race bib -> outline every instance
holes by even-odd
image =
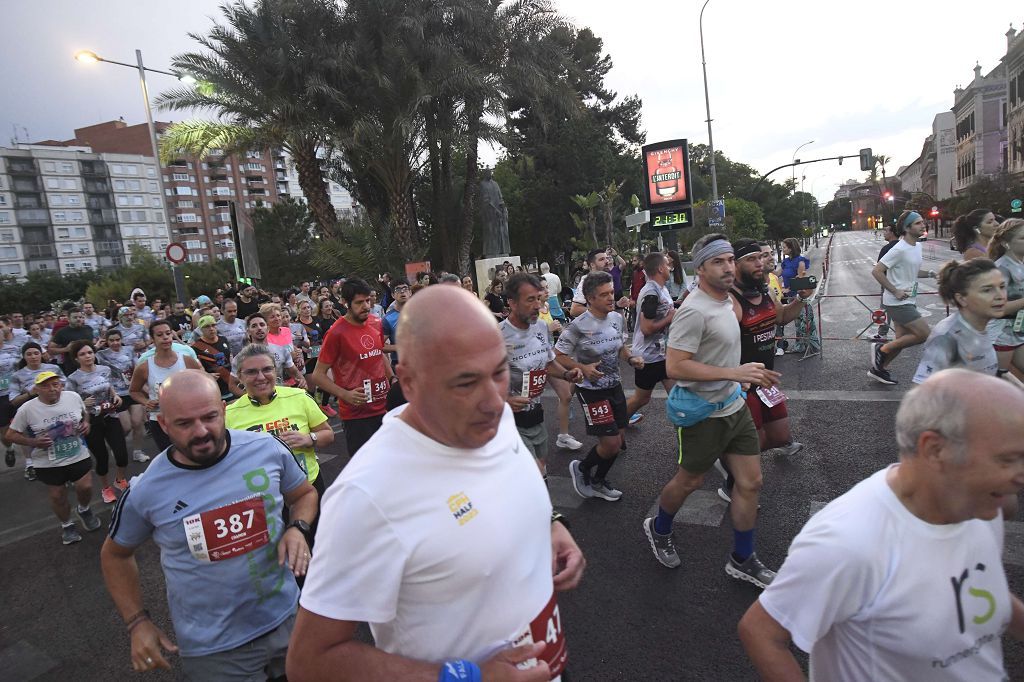
[[[104,402],[95,404],[89,411],[93,416],[108,415],[114,411],[114,404],[108,400]]]
[[[76,436],[56,438],[48,450],[48,460],[52,462],[56,462],[68,459],[76,456],[80,453],[82,445],[81,437]]]
[[[368,403],[378,402],[386,400],[390,388],[390,384],[386,377],[372,380],[366,378],[363,382],[363,389]]]
[[[1017,313],[1012,328],[1015,333],[1020,333],[1024,332],[1024,310],[1022,310]]]
[[[786,401],[787,398],[783,392],[776,386],[771,386],[770,388],[756,387],[756,393],[762,402],[769,407],[774,407]]]
[[[0,378],[0,391],[6,394],[8,392],[9,388],[10,381],[9,377]]]
[[[559,608],[554,594],[537,617],[514,638],[513,647],[517,647],[543,641],[546,646],[539,658],[548,664],[551,674],[551,680],[559,681],[566,666],[568,653],[561,621]],[[517,665],[517,668],[523,670],[532,668],[538,665],[538,659],[529,659]]]
[[[593,426],[609,424],[614,422],[614,414],[609,400],[605,399],[595,403],[584,403],[585,410],[585,414],[588,424]]]
[[[543,393],[547,379],[547,373],[546,369],[541,369],[537,370],[531,370],[523,374],[521,397],[533,399],[539,396]]]
[[[321,349],[321,345],[314,345],[309,348],[309,352],[310,358],[316,358],[319,356]]]
[[[205,562],[221,561],[246,554],[268,544],[269,538],[265,509],[262,499],[257,496],[218,508],[189,516],[184,519],[183,523],[190,552],[197,560]]]

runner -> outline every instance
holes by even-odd
[[[84,323],[90,327],[93,331],[93,336],[94,340],[98,340],[102,338],[109,327],[111,323],[106,317],[96,313],[94,305],[90,302],[86,301],[82,305],[84,316]]]
[[[631,351],[643,357],[644,367],[635,371],[635,392],[627,402],[627,413],[640,417],[630,423],[636,423],[643,417],[638,411],[650,402],[652,392],[659,382],[669,392],[673,383],[668,377],[665,370],[665,339],[668,327],[675,312],[674,301],[667,287],[672,275],[672,263],[664,253],[654,252],[647,255],[643,262],[643,270],[647,278],[637,297],[638,322],[635,326]]]
[[[741,332],[741,364],[759,363],[769,370],[774,370],[775,352],[775,330],[778,325],[784,325],[798,318],[813,290],[799,291],[785,307],[769,295],[765,266],[769,261],[759,243],[752,239],[739,239],[733,243],[737,276],[733,287],[730,292],[739,304],[737,315]],[[802,444],[793,440],[785,395],[776,388],[765,389],[758,387],[747,392],[746,402],[756,428],[761,452],[778,448],[777,455],[785,457],[795,454],[803,448]],[[726,482],[718,490],[719,497],[730,503],[734,480],[726,471]],[[719,460],[715,464],[725,470],[726,465]]]
[[[606,249],[592,249],[587,256],[587,262],[590,274],[601,272],[610,273],[616,262]],[[573,294],[570,316],[573,318],[578,317],[584,313],[586,309],[587,302],[583,292],[583,285],[588,275],[583,276]],[[621,308],[628,308],[630,300],[628,296],[622,296],[619,300],[614,302],[615,306]]]
[[[5,463],[7,467],[13,467],[16,462],[16,457],[12,443],[3,435],[13,418],[14,412],[8,393],[10,389],[10,383],[20,358],[20,344],[14,340],[8,317],[0,317],[0,438],[5,450]]]
[[[88,415],[89,429],[85,442],[96,461],[95,471],[101,482],[101,497],[104,502],[110,504],[116,500],[115,488],[123,492],[128,487],[127,476],[128,455],[124,432],[117,415],[121,400],[114,390],[111,379],[112,370],[105,366],[97,366],[95,344],[90,340],[79,340],[72,343],[69,353],[75,360],[79,368],[67,377],[66,390],[75,392],[81,397]],[[108,480],[110,451],[115,455],[116,475],[112,486]]]
[[[144,435],[145,409],[130,396],[130,386],[132,375],[136,364],[134,351],[122,345],[122,334],[120,330],[112,328],[107,332],[106,341],[107,347],[96,351],[96,359],[98,363],[111,369],[110,381],[121,401],[118,410],[118,415],[124,433],[130,434],[133,461],[143,463],[151,459],[140,449]]]
[[[872,365],[867,375],[884,384],[894,385],[899,382],[889,374],[887,367],[903,349],[925,343],[930,330],[928,324],[921,316],[916,304],[919,277],[936,277],[935,270],[921,271],[923,261],[922,248],[918,241],[925,229],[924,219],[915,211],[904,211],[897,220],[894,231],[901,239],[874,267],[872,274],[885,290],[882,299],[883,306],[896,331],[896,337],[893,341],[872,344]]]
[[[266,345],[275,356],[277,368],[277,385],[284,385],[286,375],[292,378],[297,387],[305,389],[306,385],[304,378],[294,362],[293,348],[290,343],[284,346],[271,343],[267,340],[269,328],[266,319],[260,312],[250,314],[246,321],[248,333],[247,342]],[[233,372],[237,378],[237,367],[233,367]]]
[[[400,372],[410,403],[387,414],[379,432],[342,472],[325,496],[317,548],[304,589],[288,662],[289,680],[335,679],[339,671],[356,680],[556,680],[566,662],[564,625],[554,593],[575,587],[584,571],[583,556],[562,523],[553,523],[550,501],[536,466],[515,429],[511,410],[506,405],[508,374],[507,352],[489,310],[473,295],[455,286],[431,286],[413,297],[403,313],[399,331]],[[370,623],[374,646],[355,638],[360,622]],[[541,658],[532,669],[515,671],[515,664],[534,665],[533,657]]]
[[[959,216],[955,221],[953,227],[953,247],[963,255],[965,260],[977,258],[987,258],[989,242],[1000,225],[994,213],[986,208],[978,208],[965,215]]]
[[[87,340],[92,341],[94,337],[92,328],[85,324],[85,316],[81,308],[73,307],[69,311],[68,324],[54,333],[48,347],[49,355],[55,360],[59,357],[63,358],[61,365],[64,374],[68,375],[76,370],[78,366],[70,349],[72,343],[79,340]]]
[[[699,489],[716,459],[724,458],[736,479],[730,508],[735,546],[724,568],[727,575],[763,588],[773,580],[774,573],[763,565],[754,550],[758,495],[761,485],[760,450],[756,428],[742,393],[741,383],[770,389],[781,376],[760,363],[741,364],[741,332],[737,322],[740,305],[729,293],[735,282],[734,248],[723,234],[710,234],[698,239],[693,248],[693,261],[700,283],[677,310],[670,328],[666,364],[668,376],[678,379],[667,404],[668,416],[676,427],[679,469],[660,494],[658,516],[647,518],[642,525],[655,557],[666,567],[677,568],[681,562],[673,544],[672,525],[675,514],[693,491]]]
[[[132,291],[130,297],[133,307],[131,311],[134,317],[140,321],[144,326],[148,327],[155,318],[155,311],[146,304],[147,298],[142,289],[137,288]],[[154,302],[159,303],[159,299]]]
[[[127,348],[131,348],[137,357],[145,351],[150,342],[147,326],[137,319],[132,309],[126,306],[120,308],[118,312],[118,323],[110,328],[117,329],[122,334],[122,345]]]
[[[303,301],[298,304],[299,315],[297,324],[301,325],[308,345],[304,352],[304,374],[308,392],[310,392],[324,414],[329,417],[337,416],[337,412],[329,405],[329,395],[318,389],[312,381],[311,376],[322,348],[323,339],[326,334],[319,319],[313,317],[313,303],[309,301]]]
[[[386,407],[386,399],[394,380],[394,374],[389,360],[384,352],[384,339],[380,319],[369,313],[369,285],[360,278],[348,278],[342,288],[342,295],[349,312],[332,326],[324,341],[312,375],[313,383],[322,390],[338,398],[338,409],[343,425],[348,454],[351,458],[380,427]],[[327,375],[329,369],[332,373],[333,379]]]
[[[43,352],[41,346],[34,342],[27,342],[22,346],[20,354],[21,358],[9,380],[8,398],[11,410],[17,411],[24,403],[36,398],[36,378],[44,372],[51,372],[60,377],[63,383],[65,377],[62,371],[57,365],[43,362]],[[33,459],[26,450],[24,478],[29,481],[36,481],[36,474],[33,463]]]
[[[197,322],[197,335],[191,346],[204,370],[216,379],[223,399],[230,402],[244,393],[231,373],[232,357],[226,340],[219,337],[215,320],[212,315],[206,315],[199,318]]]
[[[1001,373],[1013,372],[1018,379],[1024,379],[1024,219],[1010,219],[1001,224],[989,246],[989,252],[1006,280],[1008,300],[1004,308],[1003,319],[993,325],[992,331],[995,336],[995,349],[998,355]]]
[[[247,331],[245,320],[238,318],[238,303],[232,299],[227,299],[223,305],[223,317],[217,324],[218,335],[227,341],[230,353],[233,357],[238,354],[245,342]]]
[[[549,375],[557,376],[566,381],[578,382],[584,378],[579,369],[570,371],[556,362],[550,334],[546,323],[539,319],[539,311],[545,299],[543,283],[532,274],[517,273],[506,280],[505,287],[510,309],[509,316],[499,326],[508,353],[509,365],[509,388],[507,401],[511,407],[516,427],[524,443],[536,459],[542,473],[546,477],[546,459],[548,451],[547,429],[544,423],[544,412],[540,397],[544,390]]]
[[[993,378],[962,370],[947,370],[906,394],[895,417],[899,462],[884,468],[814,514],[793,542],[777,578],[750,608],[739,624],[740,639],[763,679],[794,680],[805,678],[790,648],[790,642],[809,654],[812,680],[884,680],[973,681],[1010,679],[1003,665],[1002,634],[1024,640],[1024,603],[1009,591],[1004,568],[1004,523],[999,507],[1009,498],[1016,498],[1024,480],[1024,419],[1024,394]]]
[[[33,389],[35,396],[20,407],[5,434],[6,441],[31,448],[31,467],[40,481],[46,485],[52,510],[61,523],[63,544],[68,545],[83,540],[71,518],[66,484],[72,483],[78,503],[76,511],[86,531],[95,531],[102,524],[89,507],[92,497],[91,462],[89,452],[83,443],[82,436],[89,433],[89,424],[82,400],[75,392],[62,390],[63,377],[52,371],[42,371],[34,378]]]
[[[160,413],[159,398],[160,387],[170,376],[187,368],[202,370],[200,363],[195,359],[185,354],[176,352],[172,347],[174,336],[169,323],[165,320],[157,320],[149,327],[149,334],[154,340],[155,353],[144,360],[140,360],[133,372],[129,389],[131,397],[147,409],[150,431],[159,451],[163,451],[170,447],[171,442],[158,419]]]
[[[100,555],[106,585],[131,637],[131,658],[134,671],[171,667],[163,652],[178,653],[186,678],[194,680],[246,680],[282,679],[285,654],[294,619],[298,588],[293,576],[304,576],[310,553],[301,527],[313,521],[318,497],[287,447],[267,435],[227,430],[224,426],[224,407],[214,380],[202,371],[185,371],[171,377],[162,385],[160,424],[174,445],[152,461],[145,474],[123,495],[113,513],[108,536]],[[143,602],[134,552],[151,537],[158,547],[177,646],[151,620]],[[293,522],[284,529],[280,511],[286,504]],[[158,331],[171,337],[169,326]]]
[[[582,282],[588,308],[564,329],[555,347],[557,361],[562,367],[583,372],[583,379],[578,385],[577,394],[583,407],[588,435],[597,436],[598,442],[582,461],[574,459],[570,464],[573,487],[582,498],[598,497],[608,501],[618,501],[623,495],[608,479],[608,474],[625,443],[624,431],[629,416],[619,374],[619,359],[623,359],[636,369],[644,369],[643,357],[631,355],[623,342],[624,318],[615,311],[614,286],[611,275],[605,272],[593,272]]]
[[[985,258],[976,258],[963,263],[952,261],[945,264],[939,272],[939,293],[947,303],[957,309],[933,328],[925,345],[913,382],[919,384],[941,370],[953,367],[961,367],[992,376],[1000,375],[998,358],[988,331],[993,320],[998,321],[1002,318],[1006,304],[1006,284],[1003,275],[993,262]],[[1018,386],[1022,385],[1012,374],[1002,373],[1003,378]]]
[[[883,237],[886,243],[880,250],[876,262],[880,261],[900,240],[895,233],[892,225],[886,224],[883,231]],[[872,340],[876,342],[884,343],[889,340],[888,335],[891,328],[890,321],[886,315],[886,321],[879,325],[877,332]],[[884,287],[880,292],[884,296],[885,291]]]

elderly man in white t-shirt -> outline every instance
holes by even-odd
[[[487,308],[469,292],[456,287],[428,287],[408,302],[398,323],[399,375],[408,404],[387,414],[382,425],[324,495],[314,558],[304,587],[286,671],[290,680],[350,679],[363,681],[418,680],[558,680],[568,658],[556,594],[580,582],[584,558],[564,525],[555,519],[541,474],[518,433],[507,400],[509,378],[506,346]],[[369,623],[375,646],[354,639],[360,622]]]
[[[900,460],[860,483],[812,517],[797,536],[778,575],[739,623],[740,637],[759,672],[765,680],[803,680],[803,674],[789,647],[790,640],[809,654],[811,680],[1007,680],[1000,641],[1004,632],[1019,640],[1024,639],[1024,603],[1009,591],[1002,564],[1004,533],[1001,505],[1024,487],[1024,392],[998,379],[959,368],[938,373],[906,395],[895,418]]]

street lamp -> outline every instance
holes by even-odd
[[[798,146],[794,151],[793,155],[792,160],[794,164],[792,168],[792,180],[794,187],[795,192],[795,165],[798,161],[796,156],[802,148],[809,145],[814,143],[814,140],[810,140]]]
[[[706,110],[709,141],[710,159],[710,166],[712,189],[712,198],[714,202],[718,200],[717,178],[715,156],[712,133],[712,119],[710,113],[706,65],[702,24],[704,10],[710,0],[705,0],[700,13],[699,22],[699,28],[702,58],[702,65],[705,96]]]
[[[77,61],[87,64],[102,62],[137,69],[139,74],[140,84],[145,107],[152,151],[156,167],[156,178],[163,205],[163,217],[169,241],[174,237],[163,179],[156,132],[152,114],[145,73],[148,71],[174,77],[183,83],[193,84],[197,81],[192,76],[185,74],[180,74],[144,67],[141,50],[135,50],[137,61],[136,65],[106,59],[89,50],[82,50],[73,55]],[[180,302],[186,303],[184,283],[181,279],[179,267],[173,267],[176,295]]]

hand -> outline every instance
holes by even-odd
[[[42,436],[34,439],[33,446],[38,449],[47,449],[53,445],[53,441],[51,437],[47,436]]]
[[[88,408],[95,406],[96,400],[94,396],[89,396],[83,400],[83,404]]]
[[[560,333],[562,330],[562,326],[558,320],[552,320],[548,325],[549,331],[553,333]]]
[[[616,302],[616,306],[620,308],[625,308],[629,307],[631,303],[631,299],[627,296],[623,296]]]
[[[145,407],[147,411],[154,411],[158,410],[159,406],[159,400],[149,400],[145,402]]]
[[[512,407],[513,412],[517,412],[525,410],[531,405],[531,399],[524,397],[515,395],[511,395],[507,399],[508,404]]]
[[[302,375],[298,375],[300,376],[296,379],[295,386],[303,390],[307,390],[307,383],[305,379]]]
[[[582,381],[584,377],[583,371],[579,368],[574,368],[569,370],[563,379],[572,383],[578,383]]]
[[[911,293],[909,290],[901,290],[894,296],[899,300],[905,300],[909,298]]]
[[[797,292],[800,299],[805,300],[809,298],[813,295],[814,291],[812,288],[808,290],[800,290]]]
[[[77,429],[79,433],[84,436],[88,434],[90,430],[91,424],[89,420],[83,419],[79,424]]]
[[[115,409],[120,407],[122,405],[123,401],[121,397],[115,394],[111,403]]]
[[[159,668],[170,669],[170,665],[163,655],[162,650],[171,653],[178,653],[178,648],[163,632],[147,619],[132,629],[131,634],[131,656],[133,669],[138,672]]]
[[[561,523],[556,521],[551,524],[552,546],[552,567],[554,579],[554,590],[559,591],[564,591],[576,588],[582,578],[586,563],[583,553],[575,542],[567,528]]]
[[[278,550],[279,566],[283,566],[287,560],[289,571],[290,569],[296,577],[305,576],[311,558],[309,548],[304,535],[298,528],[292,527],[286,530],[278,544]]]
[[[313,447],[313,444],[309,434],[298,431],[289,430],[279,435],[279,438],[290,447],[295,448],[306,448]]]
[[[636,369],[643,369],[645,365],[644,359],[640,356],[631,356],[628,361],[631,366]]]
[[[781,373],[766,369],[762,363],[745,363],[734,371],[733,380],[743,383],[768,387],[777,383],[781,377]]]
[[[582,372],[584,378],[590,381],[596,381],[605,375],[597,369],[599,363],[596,362],[591,364],[582,364],[578,367]]]
[[[357,389],[342,389],[342,394],[341,399],[348,404],[355,407],[359,407],[367,403],[367,399],[365,393],[362,388]]]
[[[546,662],[539,660],[537,666],[524,670],[519,670],[516,665],[535,658],[541,654],[546,647],[544,642],[534,643],[500,651],[481,665],[481,679],[491,682],[547,682],[550,678],[550,670]]]

